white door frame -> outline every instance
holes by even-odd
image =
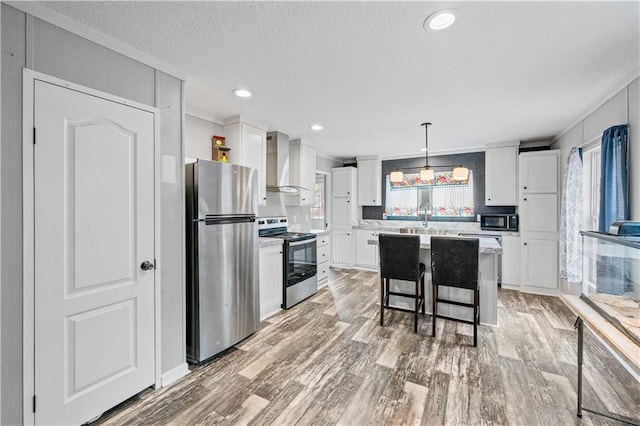
[[[35,312],[34,301],[35,291],[34,270],[35,266],[34,251],[34,151],[33,138],[35,101],[34,96],[35,81],[41,81],[139,109],[154,114],[154,245],[156,264],[161,266],[160,239],[161,154],[160,149],[160,118],[159,109],[96,90],[25,68],[23,72],[23,269],[23,422],[26,426],[35,424],[35,415],[32,404],[35,391],[35,347],[34,343],[35,327],[34,318]],[[156,268],[154,291],[155,385],[156,389],[161,386],[161,311],[161,289],[160,268]]]

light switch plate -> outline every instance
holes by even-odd
[[[176,184],[176,157],[167,155],[162,155],[162,183]]]

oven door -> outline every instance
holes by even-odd
[[[285,284],[286,287],[290,287],[301,282],[313,277],[317,274],[317,265],[316,238],[292,242],[288,243],[286,273],[287,274]]]

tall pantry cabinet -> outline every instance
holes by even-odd
[[[534,293],[547,294],[558,294],[558,276],[559,214],[559,190],[560,150],[554,150],[543,151],[520,153],[519,158],[519,203],[521,246],[521,264],[520,277],[522,290]]]
[[[331,267],[351,267],[353,264],[354,252],[354,244],[352,226],[358,224],[357,189],[357,172],[355,167],[340,167],[332,169],[331,188],[331,217],[330,221],[331,225]]]

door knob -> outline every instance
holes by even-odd
[[[140,266],[142,270],[146,271],[151,270],[153,270],[155,266],[153,262],[149,261],[144,261]]]

